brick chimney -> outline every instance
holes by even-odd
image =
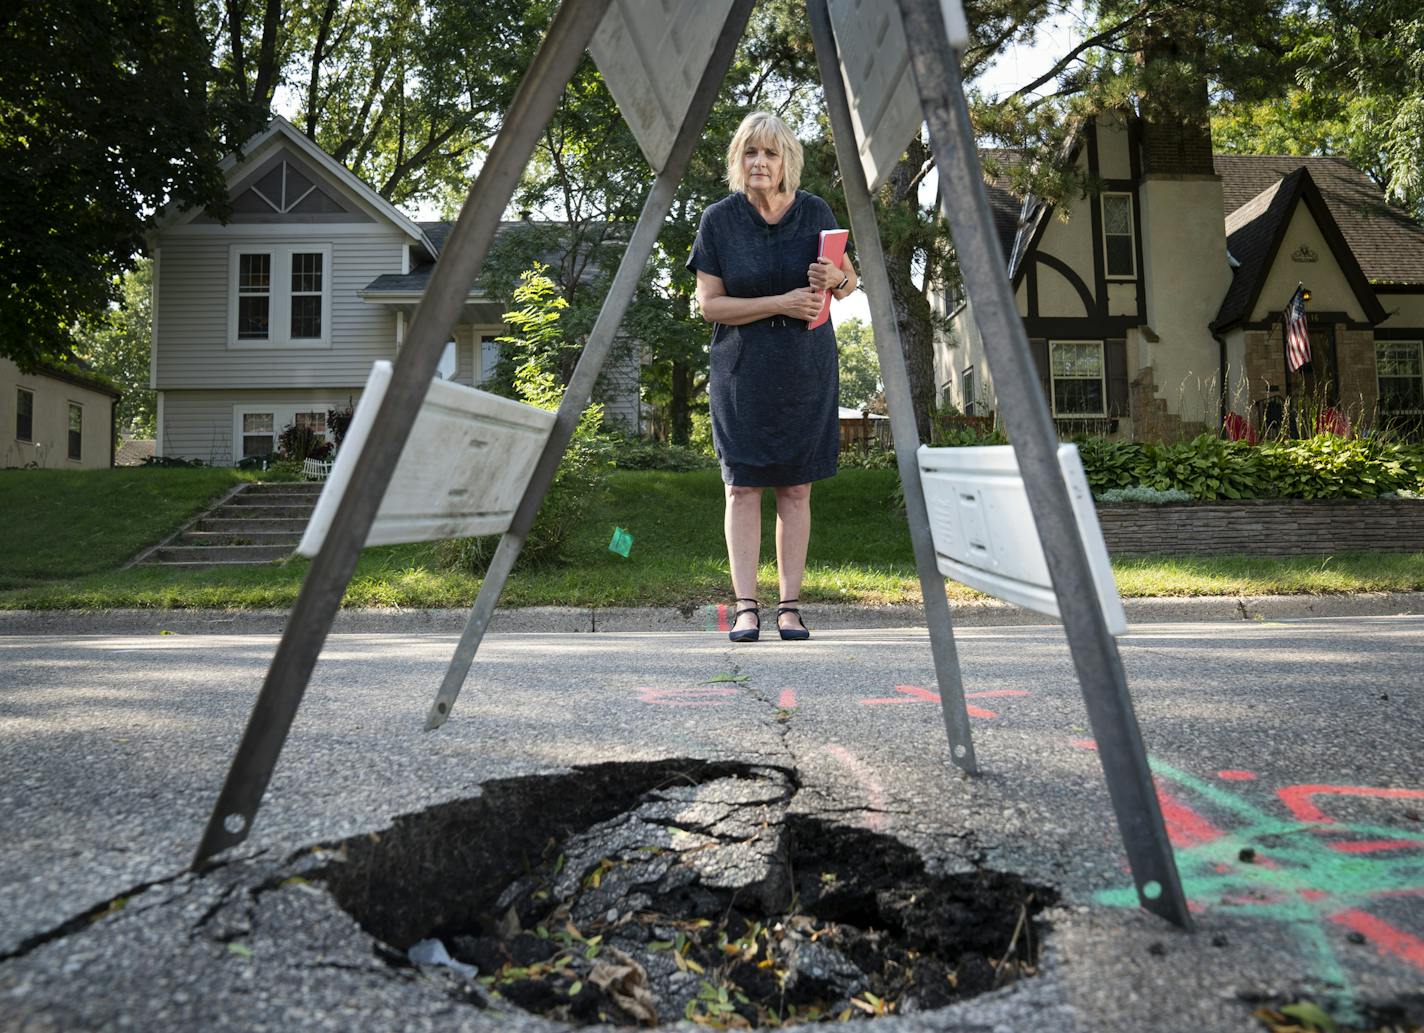
[[[1186,175],[1214,175],[1214,169],[1207,84],[1201,72],[1200,44],[1176,34],[1164,35],[1164,26],[1157,22],[1145,31],[1137,57],[1144,78],[1144,94],[1140,99],[1143,170],[1145,174]]]

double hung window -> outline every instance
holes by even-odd
[[[76,403],[68,403],[68,412],[67,456],[71,460],[80,461],[82,457],[83,407]]]
[[[1376,341],[1378,389],[1380,410],[1385,413],[1424,413],[1424,341]]]
[[[1104,348],[1102,341],[1050,341],[1051,382],[1053,415],[1058,418],[1073,417],[1100,417],[1106,415],[1106,394]]]
[[[275,418],[273,412],[246,412],[241,415],[241,458],[261,457],[272,454],[275,450]]]
[[[331,292],[330,287],[331,246],[322,244],[237,245],[231,247],[229,347],[324,347],[330,344]]]
[[[17,388],[16,438],[22,441],[29,442],[34,441],[34,392],[24,388]]]
[[[1136,276],[1132,202],[1132,195],[1124,193],[1106,193],[1101,196],[1105,265],[1105,273],[1108,278],[1130,279]]]

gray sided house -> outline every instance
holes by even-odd
[[[1343,160],[1327,157],[1213,155],[1207,127],[1151,125],[1128,112],[1087,121],[1075,135],[1069,156],[1100,190],[1072,201],[1069,211],[1008,191],[1006,174],[988,187],[1012,283],[1046,397],[1061,431],[1109,434],[1139,440],[1174,440],[1217,429],[1232,412],[1257,429],[1285,413],[1333,407],[1356,427],[1392,423],[1417,427],[1424,416],[1424,228],[1386,201],[1379,186]],[[942,400],[972,413],[987,414],[997,404],[971,306],[941,303],[953,319],[954,334],[936,345],[936,375]],[[1284,311],[1299,283],[1309,290],[1310,365],[1291,372],[1285,358]],[[985,154],[1006,169],[1023,156],[996,150]]]
[[[151,382],[157,393],[157,454],[226,465],[273,451],[277,435],[287,426],[301,423],[326,434],[326,412],[355,402],[374,362],[394,359],[452,224],[415,221],[390,204],[280,116],[224,163],[234,213],[225,225],[201,210],[167,211],[149,241],[154,263]],[[475,284],[440,369],[444,377],[473,387],[485,381],[499,356],[495,339],[508,331],[502,320],[507,300],[487,297]],[[641,428],[637,361],[607,371],[599,386],[607,418],[636,433]]]

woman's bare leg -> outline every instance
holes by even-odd
[[[811,523],[810,495],[812,487],[810,483],[775,488],[777,513],[776,544],[781,600],[790,600],[799,598],[806,560]],[[793,614],[785,614],[778,622],[780,627],[793,628],[801,627]]]
[[[736,597],[757,599],[757,578],[760,550],[762,489],[728,485],[726,491],[724,530],[728,551],[732,584]],[[732,630],[748,630],[756,625],[752,614],[746,613],[736,620]]]

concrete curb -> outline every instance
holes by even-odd
[[[1424,614],[1424,592],[1243,597],[1147,598],[1123,600],[1129,624],[1409,615]],[[281,634],[289,613],[284,610],[117,610],[0,611],[0,635],[163,634]],[[616,608],[532,607],[497,611],[490,627],[494,633],[719,632],[719,615],[716,606],[703,605],[686,611],[672,608]],[[336,634],[404,633],[459,634],[468,614],[463,610],[352,609],[339,612],[332,629]],[[833,604],[807,604],[805,618],[814,629],[834,630],[924,626],[923,610],[918,606],[904,605],[877,607]],[[1023,626],[1056,623],[1054,619],[1003,603],[986,601],[954,606],[952,615],[957,627]]]

